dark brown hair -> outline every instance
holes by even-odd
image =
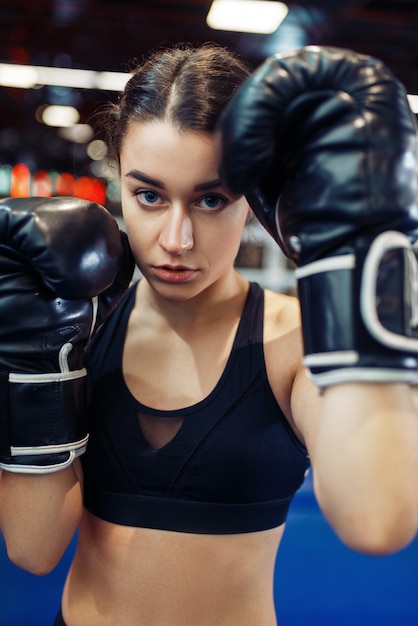
[[[109,105],[101,114],[102,127],[109,145],[110,157],[118,161],[122,142],[131,121],[151,121],[157,119],[167,119],[181,129],[205,132],[213,132],[219,116],[239,86],[249,74],[250,68],[238,55],[214,43],[207,43],[199,46],[180,44],[172,48],[159,50],[153,53],[141,64],[136,67],[117,103]]]

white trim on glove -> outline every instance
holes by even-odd
[[[418,290],[417,261],[410,242],[407,236],[397,231],[386,231],[378,236],[372,243],[364,263],[360,295],[360,309],[364,323],[368,331],[380,344],[396,350],[418,352],[418,339],[397,334],[389,330],[382,325],[377,315],[376,298],[377,283],[380,263],[385,253],[392,250],[406,249],[407,269],[409,276],[404,282],[405,287],[409,288],[404,294],[405,301],[409,303],[411,310],[410,326],[415,328],[418,324]]]
[[[312,262],[295,270],[295,275],[297,279],[319,273],[340,270],[351,269],[355,268],[356,261],[354,253],[329,257]]]
[[[307,372],[309,377],[321,390],[329,386],[347,382],[355,382],[366,383],[370,382],[383,383],[403,383],[414,386],[418,384],[418,371],[383,368],[368,368],[360,367],[348,368],[342,367],[342,368],[314,374],[308,369]]]

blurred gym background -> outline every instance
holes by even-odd
[[[244,0],[240,7],[237,0],[144,0],[0,0],[0,197],[71,195],[99,201],[120,220],[119,189],[112,165],[107,158],[107,148],[94,124],[94,113],[107,101],[115,99],[128,77],[133,64],[153,49],[181,41],[194,42],[215,41],[244,55],[255,68],[268,56],[312,44],[344,47],[382,59],[405,85],[414,112],[418,114],[418,2],[414,0],[305,0],[282,3],[271,0]],[[418,626],[418,539],[400,553],[386,557],[369,557],[349,551],[336,537],[317,507],[309,475],[292,505],[285,536],[278,558],[274,592],[281,626]],[[59,566],[49,576],[36,578],[10,564],[0,535],[0,626],[50,626],[59,605],[61,590],[74,548],[74,540]],[[246,231],[236,263],[249,278],[275,290],[294,293],[293,269],[258,225],[251,224]],[[229,3],[233,22],[218,23]],[[241,18],[254,7],[257,19],[250,15],[248,27]],[[266,10],[267,26],[258,22]]]

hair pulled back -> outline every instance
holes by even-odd
[[[229,50],[213,43],[208,43],[198,46],[180,44],[172,48],[159,50],[151,54],[144,63],[136,67],[117,103],[108,105],[102,116],[102,124],[109,147],[110,157],[118,161],[122,142],[130,122],[139,121],[167,120],[182,130],[192,130],[198,132],[213,132],[219,116],[237,89],[249,74],[249,67],[240,57]]]

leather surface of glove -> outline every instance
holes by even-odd
[[[105,208],[97,204],[75,198],[13,198],[0,200],[0,467],[14,471],[46,472],[62,468],[84,451],[89,436],[86,430],[84,350],[93,333],[112,311],[128,286],[133,272],[133,260],[124,234],[120,232],[115,220]]]

